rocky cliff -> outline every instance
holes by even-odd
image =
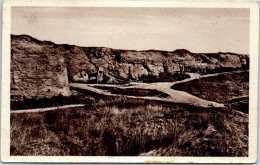
[[[99,71],[98,71],[101,67],[104,78],[101,80],[105,83],[131,79],[136,81],[141,80],[145,77],[149,76],[156,77],[160,76],[162,74],[167,74],[171,75],[176,73],[195,72],[205,72],[203,73],[222,71],[229,69],[235,69],[246,68],[249,64],[248,55],[244,55],[231,53],[220,53],[212,54],[202,53],[196,54],[182,49],[171,52],[152,50],[143,51],[125,50],[120,50],[108,48],[85,47],[71,46],[66,45],[62,49],[67,50],[64,56],[68,67],[69,79],[71,81],[78,81],[72,76],[77,75],[83,71],[88,74],[88,81],[94,80]]]
[[[23,35],[12,35],[11,48],[11,74],[12,82],[11,87],[13,96],[22,96],[28,98],[50,97],[58,94],[69,95],[68,81],[73,82],[81,82],[116,83],[130,80],[138,81],[142,80],[146,77],[160,77],[162,74],[173,75],[177,73],[194,72],[212,72],[221,71],[227,69],[233,69],[248,68],[249,62],[249,56],[245,55],[230,53],[217,53],[213,54],[205,53],[193,53],[183,49],[176,50],[171,52],[167,51],[153,50],[140,51],[130,50],[122,50],[100,47],[81,47],[73,45],[58,45],[48,41],[40,41],[29,36]]]
[[[49,43],[41,42],[35,39],[28,36],[22,35],[24,36],[11,36],[11,100],[17,101],[22,100],[25,98],[31,99],[33,98],[37,99],[45,97],[49,98],[60,95],[66,96],[70,96],[70,90],[68,84],[68,74],[64,57],[59,52],[59,51],[55,45]]]

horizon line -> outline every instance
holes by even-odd
[[[35,37],[32,36],[27,34],[10,34],[12,38],[12,36],[26,36],[38,41],[39,42],[43,42],[56,45],[63,45],[74,46],[84,48],[105,48],[117,50],[133,51],[140,52],[154,51],[163,52],[167,52],[172,53],[178,51],[186,51],[192,54],[224,54],[229,54],[244,55],[248,55],[249,57],[249,53],[247,54],[242,53],[228,52],[206,52],[199,52],[195,53],[188,50],[189,49],[181,48],[173,50],[164,50],[150,49],[142,50],[126,49],[114,48],[103,46],[87,46],[72,44],[64,43],[58,44],[52,41],[48,40],[40,40]]]

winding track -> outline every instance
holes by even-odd
[[[82,107],[86,105],[84,104],[74,104],[70,105],[58,106],[53,107],[43,108],[32,109],[18,110],[11,110],[11,113],[27,113],[42,112],[56,110],[60,109],[60,110],[64,109],[78,107]]]
[[[217,73],[213,74],[201,75],[194,73],[188,73],[190,74],[190,78],[174,82],[165,82],[151,83],[147,83],[131,82],[128,84],[121,85],[115,84],[88,84],[74,83],[70,83],[70,87],[87,90],[94,92],[99,94],[106,95],[118,96],[118,94],[113,94],[105,90],[94,88],[94,86],[109,87],[119,88],[124,89],[130,88],[149,89],[153,89],[167,94],[171,97],[164,98],[156,97],[151,97],[127,96],[125,97],[140,99],[158,100],[162,101],[178,103],[183,103],[191,105],[199,106],[204,107],[224,107],[224,104],[219,103],[202,99],[196,96],[194,96],[186,92],[172,89],[171,88],[173,85],[190,81],[201,78],[218,76],[223,75],[243,72],[245,71],[235,71],[231,72],[227,72]]]
[[[155,97],[146,96],[148,97],[134,96],[127,96],[125,97],[140,99],[158,100],[161,101],[177,103],[184,103],[197,106],[206,107],[224,107],[224,104],[222,104],[202,99],[196,96],[194,96],[186,92],[172,89],[171,88],[173,85],[190,81],[201,78],[208,77],[212,77],[227,74],[231,74],[243,72],[245,71],[234,71],[232,72],[225,72],[212,74],[202,75],[192,73],[188,73],[190,74],[190,78],[174,82],[169,82],[147,83],[131,82],[128,84],[121,85],[115,84],[89,84],[73,83],[69,83],[70,87],[92,91],[92,92],[104,95],[114,96],[118,96],[117,94],[113,94],[104,90],[94,88],[94,86],[112,87],[125,89],[130,88],[150,89],[154,89],[160,91],[169,95],[171,97],[164,98],[153,96]],[[23,113],[42,112],[55,110],[60,109],[60,110],[70,108],[77,107],[81,107],[86,106],[83,104],[75,104],[71,105],[68,105],[52,107],[44,108],[31,109],[19,110],[11,110],[11,113]]]

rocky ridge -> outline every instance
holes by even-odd
[[[64,57],[59,52],[53,45],[41,42],[28,36],[12,36],[11,41],[11,100],[19,101],[25,98],[31,99],[34,98],[41,98],[45,97],[50,98],[59,95],[68,96],[72,93],[70,93],[67,74],[68,75],[67,69]]]
[[[217,72],[226,69],[235,69],[248,68],[249,64],[249,56],[240,54],[228,53],[193,53],[183,49],[176,50],[171,52],[167,51],[155,50],[138,51],[132,50],[123,50],[101,47],[81,47],[73,45],[62,44],[58,45],[49,41],[40,41],[27,35],[11,35],[11,96],[15,100],[20,100],[24,98],[36,98],[49,97],[60,95],[66,96],[70,95],[69,82],[100,83],[118,83],[131,80],[136,81],[141,81],[146,77],[159,77],[164,74],[173,75],[177,73],[182,74],[186,72],[199,72],[203,73],[212,72]]]

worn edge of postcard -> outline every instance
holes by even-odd
[[[255,163],[257,160],[257,115],[258,97],[257,93],[258,89],[258,52],[259,20],[259,5],[257,1],[248,2],[234,1],[164,1],[124,1],[102,1],[104,0],[94,1],[68,0],[47,0],[43,1],[31,0],[5,0],[3,4],[2,16],[3,20],[2,25],[3,29],[2,34],[2,75],[1,112],[1,160],[5,162],[73,162],[78,163],[82,162],[95,163]],[[249,157],[158,157],[126,156],[122,157],[118,156],[72,156],[10,156],[10,53],[11,7],[13,6],[42,6],[49,7],[53,6],[58,7],[66,7],[70,6],[77,7],[151,7],[180,7],[211,8],[250,8],[250,69],[249,84],[250,88],[249,95],[249,141]]]

